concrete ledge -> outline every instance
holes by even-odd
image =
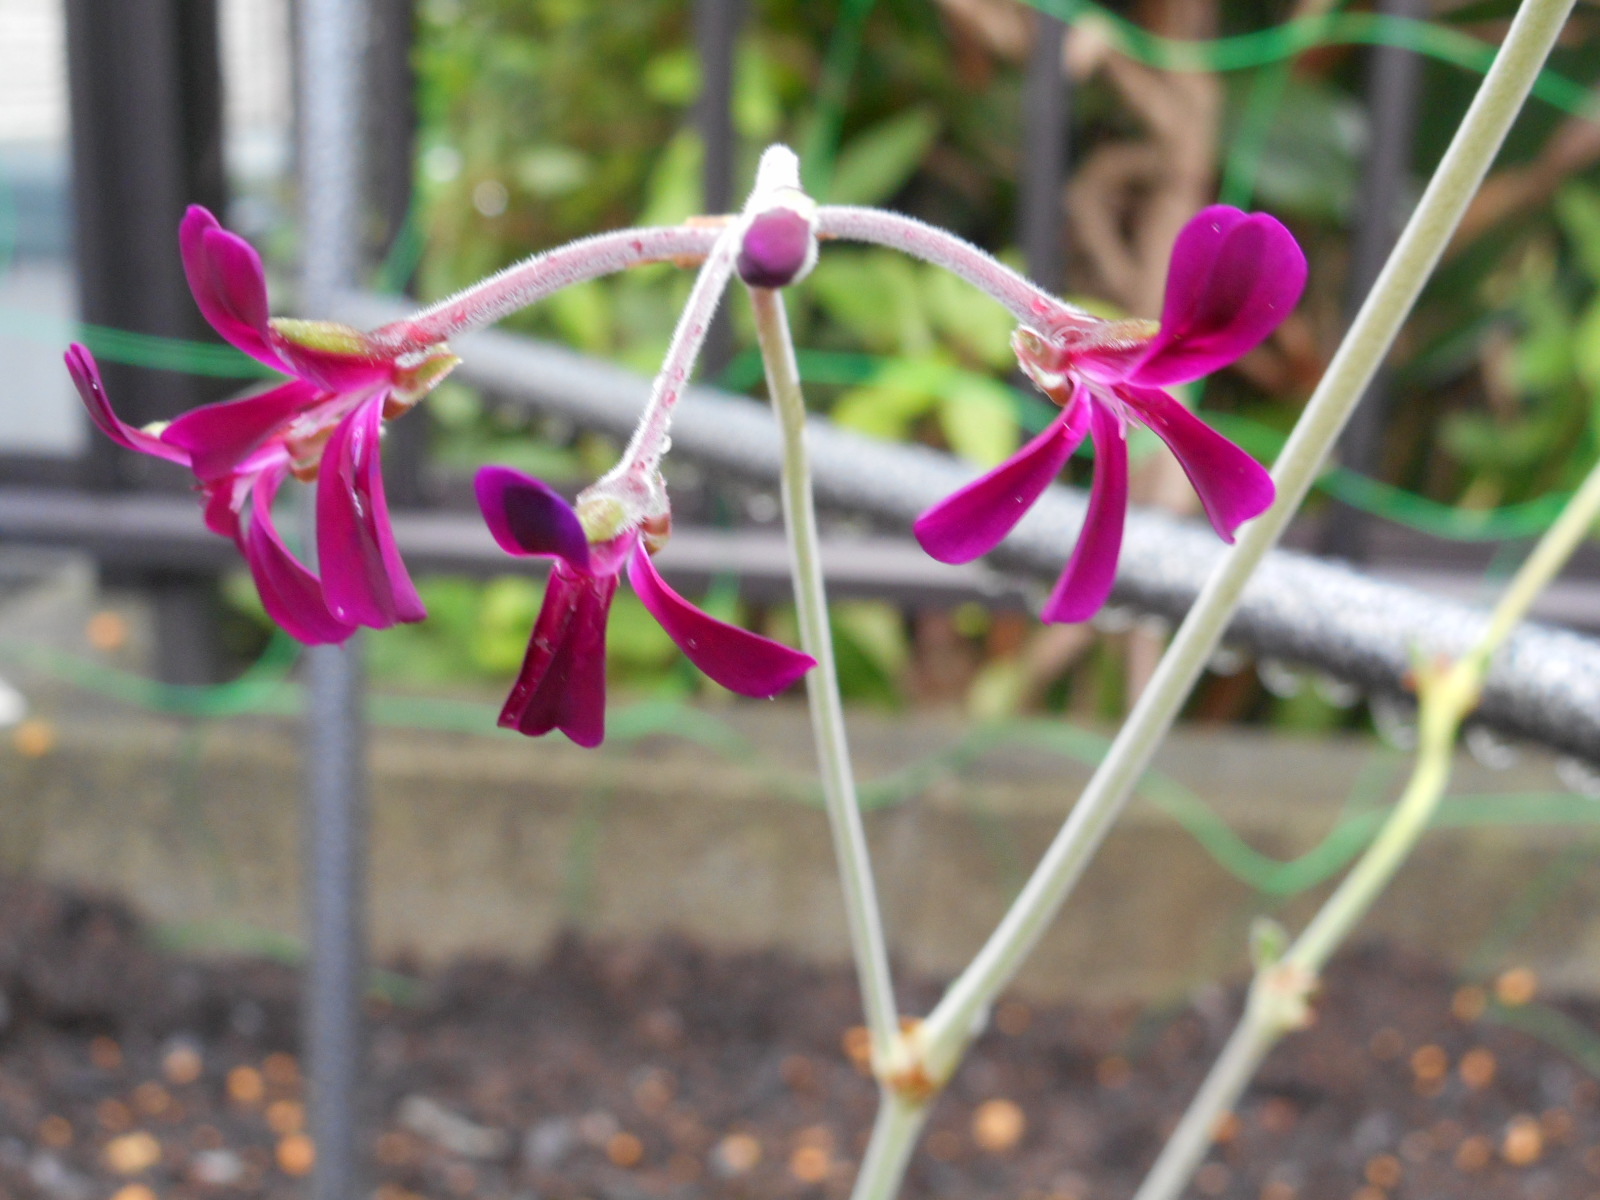
[[[606,936],[640,937],[671,928],[725,949],[778,946],[821,961],[846,958],[845,936],[824,815],[793,795],[813,774],[804,710],[781,703],[734,707],[721,714],[758,749],[759,768],[668,737],[587,753],[561,741],[379,729],[373,736],[372,930],[379,955],[435,959],[468,952],[537,956],[566,923]],[[297,933],[299,923],[297,797],[300,771],[290,723],[251,719],[196,725],[58,697],[39,706],[56,729],[55,747],[39,758],[0,748],[0,867],[124,892],[159,921]],[[909,967],[951,973],[979,946],[1086,780],[1087,767],[1047,752],[1013,747],[990,750],[958,771],[935,772],[905,801],[868,818],[894,950]],[[1041,996],[1153,999],[1242,968],[1247,919],[1277,904],[1236,880],[1168,813],[1141,799],[1125,815],[1027,970],[1021,986]],[[1571,801],[1566,823],[1436,828],[1366,928],[1482,971],[1513,960],[1533,966],[1551,987],[1600,992],[1600,871],[1583,870],[1495,957],[1473,960],[1538,878],[1586,835],[1569,823],[1600,801]],[[1250,846],[1279,859],[1301,854],[1325,838],[1374,753],[1396,760],[1388,800],[1405,762],[1363,740],[1318,741],[1194,730],[1180,734],[1162,755],[1160,769],[1199,795]],[[920,715],[904,719],[853,717],[859,773],[873,779],[946,750],[963,735],[957,724]],[[1564,791],[1547,758],[1531,757],[1500,773],[1463,761],[1452,794]],[[1297,926],[1313,900],[1301,895],[1279,915]]]

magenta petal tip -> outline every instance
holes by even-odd
[[[642,547],[633,553],[628,565],[629,580],[644,605],[695,666],[720,685],[740,694],[761,698],[771,697],[786,689],[817,664],[812,656],[715,618],[689,603],[663,580]]]

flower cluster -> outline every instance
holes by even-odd
[[[259,394],[200,407],[163,426],[136,429],[115,416],[91,352],[75,343],[66,354],[66,363],[94,423],[120,445],[188,467],[196,476],[208,528],[235,541],[248,563],[267,614],[293,636],[309,644],[342,642],[358,627],[380,628],[422,619],[426,613],[394,544],[380,470],[381,424],[413,407],[458,361],[443,345],[401,354],[381,352],[360,332],[339,324],[270,318],[263,267],[255,251],[202,208],[192,207],[180,226],[180,248],[189,285],[202,314],[226,341],[291,379]],[[288,475],[316,481],[317,573],[289,551],[273,520],[273,501]]]
[[[480,324],[564,285],[640,262],[666,258],[703,264],[636,432],[615,469],[568,503],[546,484],[503,467],[485,467],[476,480],[478,502],[495,540],[510,554],[552,559],[549,586],[500,724],[534,736],[557,728],[585,747],[604,737],[605,623],[622,575],[689,659],[716,682],[745,695],[770,697],[816,666],[813,657],[710,617],[665,584],[651,560],[670,530],[670,512],[659,469],[671,416],[723,292],[735,274],[752,289],[783,288],[806,276],[816,259],[819,237],[853,238],[895,246],[954,270],[989,291],[1020,318],[1013,344],[1022,368],[1062,410],[1058,419],[1009,460],[926,512],[914,525],[920,543],[940,561],[966,562],[996,547],[1089,436],[1097,451],[1088,515],[1070,560],[1041,615],[1045,621],[1086,621],[1110,596],[1122,539],[1128,488],[1127,422],[1136,418],[1164,440],[1187,472],[1214,527],[1225,540],[1273,500],[1272,480],[1256,462],[1193,415],[1167,391],[1236,360],[1266,338],[1299,300],[1305,261],[1289,233],[1272,218],[1217,206],[1198,213],[1177,238],[1160,322],[1101,320],[1048,296],[964,241],[876,209],[820,208],[800,190],[795,156],[777,146],[764,155],[755,190],[743,213],[723,222],[604,235],[528,261],[411,319],[368,335],[338,324],[270,318],[262,264],[253,250],[201,208],[190,209],[179,234],[184,265],[198,307],[226,341],[291,378],[259,394],[203,407],[163,426],[135,429],[115,417],[89,351],[73,345],[66,360],[93,419],[115,442],[186,466],[196,476],[209,527],[240,545],[269,614],[302,642],[339,642],[361,626],[381,628],[425,615],[390,530],[379,463],[382,424],[416,404],[458,361],[438,337]],[[289,551],[273,522],[273,499],[290,474],[316,483],[317,572]]]

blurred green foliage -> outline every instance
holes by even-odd
[[[418,281],[424,298],[438,297],[531,253],[600,229],[677,221],[700,210],[703,152],[689,121],[701,85],[686,3],[645,0],[619,8],[565,0],[421,0],[417,46],[421,114],[418,212],[427,247]],[[1537,524],[1597,453],[1592,417],[1600,392],[1600,177],[1591,169],[1566,182],[1555,205],[1519,214],[1448,259],[1393,357],[1399,407],[1378,480],[1331,478],[1339,496],[1403,522],[1473,537]],[[1013,240],[1022,66],[995,55],[930,0],[767,1],[751,5],[738,43],[733,102],[740,181],[749,180],[759,148],[776,139],[804,149],[807,186],[827,201],[896,206],[1005,253]],[[845,426],[883,438],[925,440],[985,466],[1000,460],[1049,417],[1049,405],[1010,386],[1009,318],[961,281],[883,250],[830,246],[811,279],[789,298],[812,404]],[[1367,141],[1364,50],[1341,45],[1294,57],[1254,58],[1227,74],[1218,172],[1231,201],[1272,211],[1293,227],[1313,260],[1301,362],[1272,396],[1229,372],[1208,384],[1205,409],[1264,452],[1292,422],[1304,386],[1341,326],[1343,263]],[[512,327],[653,372],[691,281],[687,272],[655,266],[569,290],[512,319]],[[577,487],[610,465],[606,440],[538,428],[463,387],[445,387],[431,405],[441,460],[457,469],[497,460]],[[842,606],[835,623],[848,691],[898,704],[912,648],[905,620],[891,610]],[[1427,59],[1415,159],[1420,174],[1436,161],[1478,79],[1454,52]],[[1079,162],[1107,141],[1141,136],[1118,91],[1098,76],[1073,89],[1073,155]],[[670,688],[679,677],[618,609],[613,658],[620,672]],[[1485,0],[1437,17],[1435,41],[1491,36],[1515,5]],[[1600,77],[1595,30],[1579,21],[1554,65],[1568,94]],[[1563,115],[1537,104],[1520,122],[1503,159],[1512,164],[1537,156]],[[449,636],[464,638],[508,592],[456,584],[429,603],[471,611]],[[1250,35],[1284,19],[1281,3],[1243,0],[1220,7],[1221,35]],[[1083,671],[1097,710],[1115,709],[1121,685],[1113,654],[1094,654]],[[982,682],[993,706],[1016,689],[1015,663]],[[760,379],[748,354],[728,365],[724,382],[745,389]],[[482,647],[453,657],[503,677],[507,656],[482,658]],[[751,339],[743,304],[730,297],[741,346]],[[1287,705],[1281,719],[1314,725],[1325,718]],[[1487,514],[1479,526],[1441,506]]]

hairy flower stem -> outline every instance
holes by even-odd
[[[659,465],[670,444],[668,436],[672,412],[687,385],[712,320],[731,276],[738,243],[737,233],[733,229],[724,230],[709,253],[695,281],[635,431],[616,466],[593,486],[597,489],[619,484],[625,492],[647,495],[652,492]]]
[[[1503,593],[1481,638],[1456,663],[1418,667],[1419,745],[1413,772],[1396,806],[1369,847],[1282,958],[1260,966],[1242,1018],[1134,1200],[1175,1200],[1205,1155],[1221,1116],[1232,1110],[1263,1059],[1282,1036],[1300,1026],[1298,1018],[1328,960],[1372,906],[1424,833],[1448,784],[1460,723],[1475,706],[1494,654],[1600,517],[1600,467],[1598,463]]]
[[[640,265],[663,261],[692,264],[710,254],[727,220],[711,219],[692,225],[625,229],[594,235],[530,257],[407,318],[377,330],[368,336],[378,349],[394,353],[421,350],[474,329],[485,327],[562,289]]]
[[[1309,402],[1273,472],[1279,498],[1270,510],[1247,527],[1207,582],[1157,670],[1071,814],[1000,925],[923,1025],[924,1071],[935,1080],[949,1076],[996,996],[1009,982],[1055,916],[1132,791],[1223,634],[1252,572],[1278,539],[1313,482],[1321,464],[1388,349],[1492,161],[1572,7],[1574,0],[1525,0],[1494,63],[1388,261]]]
[[[899,1041],[897,1013],[873,875],[849,755],[830,631],[805,438],[806,413],[797,363],[781,294],[771,289],[749,288],[770,395],[783,438],[782,499],[790,553],[802,650],[816,659],[817,665],[805,678],[827,812],[842,881],[846,914],[872,1047],[874,1065],[883,1070]]]

